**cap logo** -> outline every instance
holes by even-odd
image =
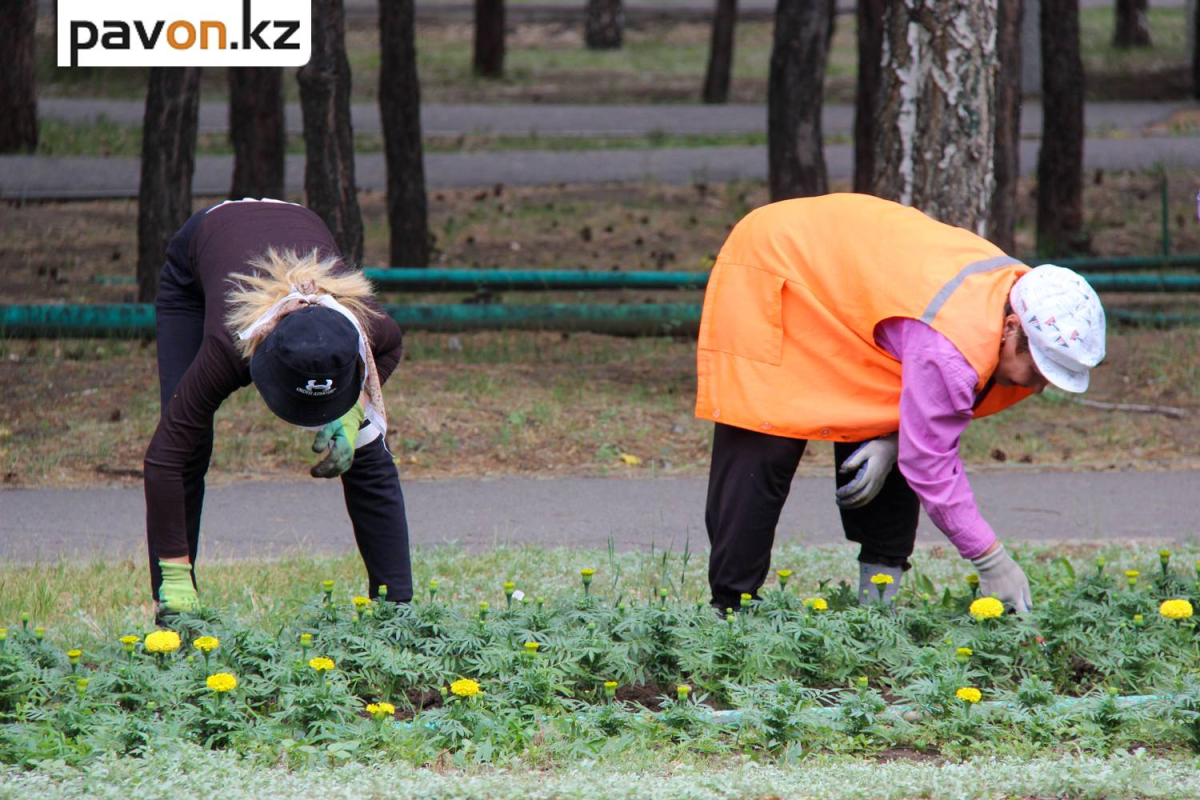
[[[296,391],[309,396],[324,396],[333,393],[333,379],[327,379],[321,383],[316,380],[308,380],[306,387],[297,387]]]

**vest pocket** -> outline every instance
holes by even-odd
[[[698,344],[700,348],[724,352],[773,365],[781,364],[783,330],[782,325],[782,292],[785,279],[766,271],[749,266],[718,261],[714,267],[709,280],[705,305],[705,317]]]

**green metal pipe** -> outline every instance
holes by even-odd
[[[444,291],[484,289],[498,291],[634,289],[651,290],[705,288],[709,276],[708,272],[604,272],[600,273],[560,270],[493,270],[394,268],[368,268],[363,271],[379,288],[398,291]],[[1134,275],[1101,273],[1084,275],[1097,291],[1150,292],[1200,292],[1200,275]],[[1195,264],[1200,267],[1200,255],[1196,255]]]
[[[1034,264],[1051,263],[1082,272],[1090,270],[1114,270],[1131,271],[1161,269],[1190,268],[1200,267],[1200,253],[1165,256],[1127,256],[1105,257],[1090,256],[1086,257],[1053,259],[1054,258],[1040,258],[1026,259],[1027,263]]]
[[[575,270],[498,270],[419,268],[366,268],[363,273],[380,288],[395,291],[438,291],[472,289],[483,289],[499,291],[524,290],[528,291],[553,290],[642,289],[648,290],[671,289],[702,289],[707,285],[708,272],[587,272]]]
[[[385,305],[386,312],[406,330],[457,331],[508,329],[590,332],[617,335],[694,335],[698,330],[702,305],[695,303],[610,305],[569,304],[509,305]],[[89,338],[94,337],[149,338],[155,336],[155,312],[152,304],[93,304],[89,305],[0,305],[0,336],[14,338]]]

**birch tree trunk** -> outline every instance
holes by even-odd
[[[723,104],[728,103],[731,81],[737,11],[737,0],[717,0],[712,26],[709,57],[702,95],[703,102],[709,104]]]
[[[858,0],[857,7],[858,64],[855,112],[855,137],[854,192],[871,193],[874,174],[874,159],[876,143],[878,98],[883,48],[883,22],[888,0]]]
[[[1113,45],[1118,48],[1151,47],[1151,38],[1148,21],[1148,0],[1115,0],[1115,19]]]
[[[342,0],[312,0],[313,25],[312,58],[298,73],[306,150],[305,188],[308,205],[328,226],[347,264],[357,267],[361,262],[363,251],[363,228],[355,181],[354,143],[350,105],[351,75],[345,49],[344,32],[344,9]]]
[[[994,175],[995,183],[990,212],[989,239],[1008,254],[1014,253],[1018,194],[1022,67],[1021,56],[1022,0],[1003,0],[998,7],[996,46],[999,68],[996,82]]]
[[[274,67],[228,68],[230,95],[230,137],[234,152],[234,172],[230,196],[234,200],[248,197],[281,199],[284,194],[286,135],[282,68]]]
[[[821,114],[823,83],[828,41],[829,18],[833,4],[816,0],[778,0],[775,15],[774,40],[770,64],[768,92],[768,146],[770,195],[772,201],[823,194],[829,191],[821,138]]]
[[[0,4],[0,153],[11,153],[36,150],[38,139],[36,84],[35,38],[37,15],[37,0],[3,0]]]
[[[503,76],[505,52],[505,13],[504,0],[475,0],[474,11],[475,18],[473,67],[475,74],[484,77],[498,78]]]
[[[381,54],[379,99],[382,119],[387,169],[387,198],[390,235],[390,265],[401,267],[427,266],[431,254],[420,118],[420,96],[415,43],[415,0],[380,0],[379,7]]]
[[[596,50],[617,49],[621,47],[623,41],[624,19],[625,18],[623,0],[588,0],[585,15],[585,42],[588,49]]]
[[[138,257],[136,270],[139,302],[153,302],[157,294],[159,275],[170,239],[191,215],[192,191],[198,118],[200,68],[156,68],[150,71],[143,125],[143,138],[138,213]]]
[[[1084,135],[1084,77],[1080,49],[1079,0],[1041,0],[1041,42],[1043,65],[1043,132],[1037,167],[1037,245],[1040,256],[1055,256],[1086,252],[1090,247],[1083,230],[1082,202]]]
[[[958,1],[954,0],[891,0],[885,15],[882,71],[873,188],[876,195],[916,207],[938,220],[986,235],[994,186],[995,126],[993,116],[995,97],[997,0]]]

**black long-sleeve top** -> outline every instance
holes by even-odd
[[[312,210],[293,204],[270,202],[236,202],[212,208],[191,232],[190,241],[173,241],[167,259],[186,260],[187,264],[174,264],[181,276],[189,276],[198,283],[192,287],[204,297],[204,332],[201,347],[164,408],[144,458],[144,477],[148,538],[158,558],[188,556],[184,495],[184,471],[209,445],[215,411],[232,392],[251,383],[249,361],[240,354],[225,323],[231,275],[249,272],[248,260],[264,252],[268,246],[306,253],[315,248],[330,255],[340,254],[332,235],[321,219]],[[381,382],[386,382],[401,359],[401,330],[391,318],[381,315],[372,319],[366,330]]]

